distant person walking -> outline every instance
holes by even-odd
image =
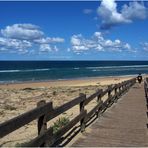
[[[139,84],[139,88],[142,81],[142,75],[140,73],[137,77],[138,82]]]

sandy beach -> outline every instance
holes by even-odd
[[[69,80],[64,80],[52,81],[28,83],[14,84],[8,84],[0,85],[0,123],[19,115],[36,107],[37,102],[41,100],[46,100],[47,102],[52,101],[54,107],[59,106],[73,99],[79,95],[79,93],[84,93],[88,96],[93,93],[98,89],[104,89],[108,86],[106,85],[114,84],[133,78],[133,76],[127,76],[123,77],[105,77],[99,78],[101,77],[83,79]],[[0,140],[0,146],[14,146],[19,143],[23,141],[27,141],[31,139],[37,135],[36,122],[37,121],[34,121],[14,132],[5,137]],[[66,116],[70,119],[74,118],[77,114],[78,114],[79,110],[76,106],[69,111],[63,114]],[[92,100],[92,103],[87,107],[91,109],[91,107],[95,104],[95,100],[94,103]],[[50,125],[54,123],[53,122],[57,119],[55,119],[48,124]]]

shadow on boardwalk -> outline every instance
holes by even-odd
[[[108,111],[104,113],[102,117],[93,124],[90,128],[91,129],[88,133],[87,128],[86,130],[83,134],[83,136],[73,143],[72,146],[76,146],[78,147],[82,146],[89,147],[116,146],[140,146],[140,147],[144,146],[148,146],[148,142],[147,121],[147,109],[146,102],[143,85],[139,88],[138,84],[135,84],[129,91],[128,93],[123,96],[122,97],[118,102],[118,103],[112,106]]]

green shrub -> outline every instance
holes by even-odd
[[[63,127],[69,123],[69,118],[67,117],[62,117],[60,118],[54,123],[53,128],[53,133],[55,134],[56,133]]]

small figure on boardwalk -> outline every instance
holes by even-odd
[[[137,77],[137,78],[139,85],[141,84],[142,80],[142,75],[140,73]]]

